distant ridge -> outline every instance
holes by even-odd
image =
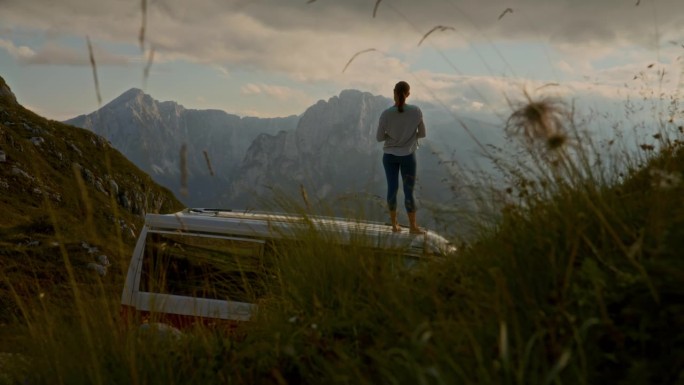
[[[247,117],[243,118],[220,110],[198,110],[188,109],[173,101],[159,102],[138,88],[131,88],[102,107],[95,112],[70,119],[66,123],[85,128],[101,135],[159,183],[171,189],[186,205],[202,207],[215,206],[218,197],[227,190],[252,141],[259,135],[294,130],[298,120],[296,116],[266,119]],[[185,147],[185,171],[181,166],[181,150]],[[181,180],[182,170],[187,177],[185,181]]]

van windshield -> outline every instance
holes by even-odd
[[[182,234],[160,231],[148,233],[141,277],[140,291],[145,292],[242,302],[253,302],[264,294],[264,268],[262,264],[263,242],[251,240],[193,234]]]

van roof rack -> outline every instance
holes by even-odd
[[[186,211],[190,213],[210,213],[229,212],[233,212],[233,210],[231,209],[215,208],[187,208]]]
[[[324,220],[351,222],[363,223],[375,225],[391,225],[386,222],[364,220],[357,218],[347,218],[312,214],[298,213],[275,212],[252,210],[238,210],[218,208],[188,208],[183,211],[189,214],[204,215],[231,218],[247,218],[261,220],[265,220],[288,221],[309,219],[316,220]]]
[[[230,209],[206,208],[188,208],[173,214],[146,214],[146,226],[155,231],[174,231],[219,234],[238,236],[277,238],[295,236],[300,225],[312,226],[321,231],[336,233],[348,238],[360,234],[376,234],[378,242],[385,242],[385,236],[392,244],[416,244],[426,242],[433,249],[442,249],[451,245],[444,237],[432,231],[428,230],[420,237],[405,231],[399,232],[391,232],[391,227],[382,222],[367,221],[360,218],[345,218],[315,215],[256,211],[238,211]]]

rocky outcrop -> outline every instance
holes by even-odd
[[[108,142],[101,137],[88,132],[68,133],[61,124],[38,118],[29,119],[16,112],[6,115],[8,120],[0,123],[0,174],[0,187],[18,196],[32,196],[45,197],[58,206],[62,204],[65,197],[73,200],[74,186],[78,186],[77,181],[64,182],[63,178],[72,179],[77,175],[85,186],[92,188],[93,194],[100,194],[104,197],[112,197],[121,209],[141,218],[147,212],[159,212],[165,204],[169,203],[169,196],[162,193],[152,193],[147,184],[141,177],[147,177],[142,172],[131,173],[104,167],[99,160],[95,161],[92,157],[115,151]],[[0,109],[8,105],[0,103]]]
[[[15,105],[17,104],[17,101],[16,97],[9,87],[1,77],[0,78],[0,99],[2,100],[2,104]]]
[[[384,174],[380,164],[381,148],[375,140],[375,131],[380,113],[391,104],[388,98],[353,90],[345,90],[339,95],[311,106],[301,117],[296,130],[275,135],[259,135],[249,148],[225,201],[237,205],[254,205],[258,199],[273,191],[289,193],[297,191],[302,187],[313,197],[322,200],[335,196],[372,190],[384,181]]]

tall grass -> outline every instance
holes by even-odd
[[[676,126],[664,127],[660,152],[648,151],[635,155],[643,165],[617,178],[608,177],[624,167],[612,161],[609,171],[596,164],[592,146],[583,139],[564,106],[543,101],[526,104],[510,120],[512,138],[521,135],[520,146],[529,156],[520,162],[499,163],[507,170],[511,187],[479,199],[484,213],[499,210],[497,216],[478,224],[478,231],[453,259],[425,263],[412,270],[400,269],[400,257],[370,255],[361,243],[339,248],[324,235],[303,227],[295,243],[275,251],[276,258],[269,262],[267,293],[259,302],[257,318],[243,325],[237,335],[199,328],[185,331],[181,338],[161,337],[127,324],[118,317],[118,297],[96,281],[85,284],[75,276],[68,279],[74,296],[54,302],[43,299],[31,302],[16,296],[22,318],[11,326],[12,335],[4,335],[2,365],[5,382],[88,384],[258,383],[451,384],[456,383],[509,384],[677,383],[682,377],[684,319],[682,315],[684,266],[681,257],[684,244],[681,174],[684,168],[684,155]],[[307,206],[283,198],[282,210],[307,212]],[[551,112],[560,117],[554,129],[543,128],[543,114]],[[567,138],[558,145],[548,134]],[[542,124],[533,129],[525,124]]]
[[[499,152],[491,156],[508,186],[473,184],[471,193],[477,209],[470,217],[472,233],[458,240],[462,246],[455,258],[421,264],[412,270],[403,269],[401,255],[371,255],[361,242],[341,248],[324,235],[305,227],[298,232],[298,241],[274,250],[265,275],[266,295],[259,299],[257,317],[233,333],[199,327],[184,331],[181,337],[139,327],[129,319],[120,319],[118,311],[123,270],[112,284],[70,269],[70,251],[61,246],[59,252],[64,265],[66,294],[56,298],[39,294],[42,282],[16,282],[9,269],[0,271],[0,280],[14,295],[1,303],[13,309],[16,319],[0,327],[0,384],[187,384],[192,383],[303,384],[583,384],[684,383],[684,262],[684,210],[682,206],[684,159],[681,125],[653,120],[655,145],[644,143],[634,152],[618,138],[610,146],[624,146],[609,160],[603,148],[584,134],[572,107],[551,99],[526,98],[515,106],[505,129],[517,146],[513,153]],[[301,203],[286,196],[274,203],[279,210],[308,214],[312,207],[304,190]],[[143,19],[139,44],[144,47],[146,2],[142,1]],[[124,250],[122,239],[116,249]]]

